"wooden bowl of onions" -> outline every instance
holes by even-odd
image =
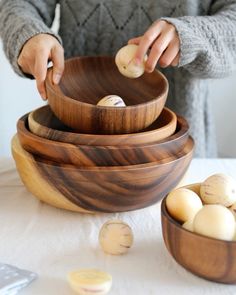
[[[207,192],[203,197],[204,183],[198,183],[183,187],[172,192],[163,199],[161,206],[161,212],[162,232],[165,244],[172,257],[182,266],[194,274],[205,279],[221,283],[232,284],[236,284],[236,252],[235,229],[235,220],[232,208],[236,208],[235,202],[232,206],[232,201],[226,205],[231,204],[232,207],[228,207],[222,205],[219,201],[208,202],[208,198],[213,196],[212,192]],[[178,202],[171,200],[171,198],[178,190]],[[184,222],[192,211],[195,210],[194,217],[189,217],[189,221]],[[184,212],[184,203],[187,199],[188,204],[186,212]],[[199,203],[198,196],[203,201],[199,208]],[[204,188],[211,189],[208,183]],[[217,188],[218,192],[223,190]],[[177,210],[173,210],[174,206]]]
[[[156,70],[152,74],[145,73],[140,77],[135,79],[131,79],[124,76],[119,72],[115,63],[114,57],[102,56],[92,57],[78,57],[70,59],[65,62],[65,69],[59,85],[54,85],[52,81],[52,68],[48,70],[46,81],[46,88],[49,105],[57,117],[66,125],[80,132],[89,133],[118,134],[133,133],[144,129],[151,125],[157,118],[160,114],[164,106],[168,92],[168,81],[162,73]],[[116,107],[96,105],[102,98],[109,95],[115,95],[122,98],[126,106]]]

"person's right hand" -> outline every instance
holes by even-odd
[[[18,63],[20,67],[24,73],[33,75],[35,77],[38,90],[41,96],[44,100],[47,99],[46,95],[45,82],[47,71],[47,66],[49,61],[52,61],[53,65],[53,83],[58,84],[60,80],[63,73],[64,67],[64,51],[58,40],[54,36],[47,34],[38,34],[27,41],[23,47],[21,52],[18,58]]]

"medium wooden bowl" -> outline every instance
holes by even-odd
[[[18,136],[21,144],[25,150],[40,157],[60,163],[71,164],[78,166],[108,166],[129,165],[142,164],[157,161],[161,163],[167,158],[174,156],[183,149],[188,139],[188,127],[185,120],[179,116],[178,121],[178,125],[176,133],[170,137],[160,142],[156,142],[149,145],[117,146],[91,146],[68,144],[68,143],[52,141],[35,135],[29,131],[28,127],[27,114],[18,121],[17,126]]]
[[[229,284],[236,283],[236,242],[232,241],[225,241],[207,237],[189,231],[182,228],[180,223],[173,219],[168,212],[166,206],[166,197],[162,200],[161,209],[162,231],[165,244],[169,252],[178,263],[191,272],[196,275],[212,281]],[[192,184],[194,185],[185,186],[200,195],[200,184]]]
[[[194,144],[192,139],[190,138],[182,151],[166,160],[165,163],[154,162],[146,164],[126,166],[102,167],[78,167],[71,165],[61,164],[46,160],[28,153],[21,146],[16,135],[12,142],[12,153],[16,163],[17,168],[22,180],[27,188],[38,198],[58,207],[66,209],[73,210],[76,205],[77,210],[96,212],[119,212],[139,209],[154,204],[175,187],[185,173],[191,161],[193,152]],[[68,201],[64,207],[64,201]]]
[[[66,125],[78,131],[88,133],[122,134],[136,132],[146,128],[154,122],[160,114],[164,106],[168,92],[168,80],[157,70],[150,74],[146,73],[139,78],[135,79],[131,79],[121,75],[116,66],[113,57],[103,56],[95,56],[93,57],[79,57],[70,59],[65,62],[65,69],[61,81],[59,85],[54,85],[52,81],[52,69],[48,70],[46,81],[46,89],[49,104],[57,117]],[[99,100],[105,96],[112,94],[118,95],[123,98],[128,107],[105,107],[96,105]]]
[[[37,109],[29,114],[28,120],[30,132],[41,137],[60,142],[71,143],[78,145],[103,145],[101,146],[110,145],[114,146],[127,145],[132,145],[149,144],[166,138],[175,133],[177,120],[175,113],[165,107],[160,115],[154,123],[143,131],[136,133],[113,135],[90,134],[78,133],[73,132],[73,130],[67,127],[59,120],[55,116],[48,105]]]

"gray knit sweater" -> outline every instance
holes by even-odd
[[[138,0],[83,0],[2,0],[0,7],[0,33],[3,40],[4,48],[6,54],[15,71],[20,75],[24,76],[17,64],[17,58],[25,42],[31,37],[40,33],[53,33],[50,29],[54,16],[56,3],[61,3],[61,13],[59,34],[65,50],[66,57],[82,55],[115,54],[119,48],[127,43],[128,39],[143,34],[156,19],[163,18],[175,25],[181,41],[180,61],[177,68],[169,68],[163,71],[170,83],[170,90],[167,105],[187,119],[191,128],[191,133],[195,140],[196,144],[195,156],[208,157],[216,156],[216,149],[213,120],[207,90],[208,82],[205,78],[220,78],[231,74],[236,64],[236,0],[148,0],[144,1]]]

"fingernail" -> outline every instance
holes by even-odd
[[[146,66],[145,70],[146,72],[151,73],[152,71],[152,67],[148,66]]]
[[[53,82],[54,84],[58,84],[60,80],[61,76],[60,74],[54,74],[53,77]]]
[[[46,93],[45,92],[41,92],[39,93],[41,97],[43,100],[47,100]]]
[[[138,66],[142,63],[141,62],[140,59],[136,58],[134,60],[134,64]]]

